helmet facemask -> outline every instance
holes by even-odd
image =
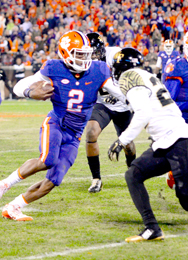
[[[164,44],[164,50],[169,57],[173,51],[174,48],[174,44],[172,40],[166,40]]]
[[[102,50],[100,49],[95,48],[97,47],[93,47],[92,61],[93,60],[101,60],[102,54]]]
[[[87,48],[81,49],[72,49],[70,53],[69,52],[69,56],[66,60],[66,61],[70,67],[71,67],[77,72],[87,71],[91,65],[92,61],[91,57],[92,55],[93,49],[89,47],[87,50]]]
[[[62,57],[60,52],[59,54],[67,66],[72,68],[73,70],[71,71],[81,73],[79,72],[87,71],[91,65],[92,61],[91,56],[92,56],[93,48],[89,47],[88,48],[80,49],[72,49],[70,53],[68,50],[66,50],[69,55],[68,56],[66,59],[63,56]]]

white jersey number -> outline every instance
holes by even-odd
[[[69,93],[69,97],[75,97],[76,95],[76,98],[72,98],[68,101],[67,106],[67,110],[73,112],[81,112],[83,106],[82,105],[78,105],[83,102],[84,96],[84,94],[82,90],[78,90],[72,89]],[[75,108],[72,106],[76,105],[76,107]]]

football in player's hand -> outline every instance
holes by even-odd
[[[47,91],[53,91],[54,88],[53,88],[51,84],[45,81],[39,81],[34,83],[29,87],[32,89],[41,89]]]
[[[53,93],[54,89],[54,87],[49,83],[45,81],[40,81],[33,83],[30,87],[31,91],[30,89],[29,97],[34,99],[41,100],[45,100],[51,97]]]
[[[42,88],[46,91],[53,91],[53,89],[54,89],[50,83],[44,82],[43,81]]]

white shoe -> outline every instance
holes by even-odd
[[[101,180],[99,179],[94,179],[93,178],[92,183],[88,190],[90,193],[95,193],[101,191],[103,185]]]
[[[17,221],[29,221],[33,220],[33,218],[29,216],[25,215],[21,212],[20,207],[16,205],[6,204],[2,211],[2,214],[3,218],[16,220]]]
[[[0,199],[2,197],[4,193],[10,189],[9,185],[3,181],[0,181]]]

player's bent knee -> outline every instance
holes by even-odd
[[[88,142],[92,142],[97,141],[98,135],[98,131],[94,128],[89,128],[86,134],[86,141]]]
[[[86,138],[87,142],[92,142],[97,141],[97,139],[100,133],[101,133],[101,129],[98,122],[96,121],[89,121],[87,125],[86,132]]]
[[[45,161],[45,163],[47,167],[47,169],[51,169],[53,167],[58,164],[59,160],[59,158],[55,157],[53,157],[49,160]]]
[[[140,168],[138,168],[134,165],[132,165],[125,173],[125,179],[127,183],[128,184],[132,182],[142,182],[141,177],[141,173],[139,169]]]
[[[47,167],[44,162],[39,159],[37,159],[37,163],[36,164],[38,168],[46,170],[45,169],[46,167],[47,169]]]

